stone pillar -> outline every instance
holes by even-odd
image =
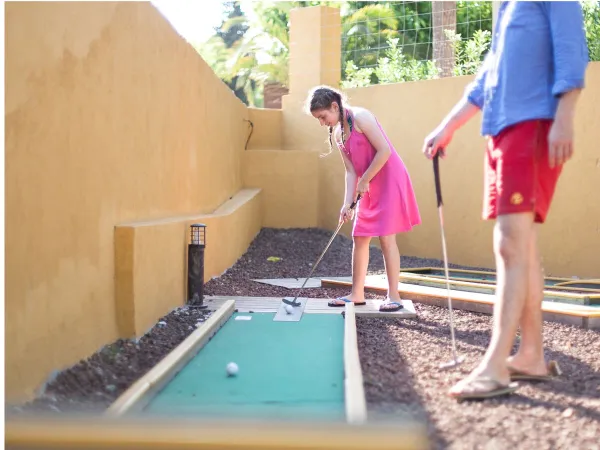
[[[289,82],[291,95],[303,95],[311,88],[316,85],[325,84],[338,88],[341,77],[341,21],[339,8],[320,6],[292,9],[290,15]]]
[[[440,76],[445,77],[452,76],[453,72],[455,56],[450,40],[447,38],[444,30],[456,31],[456,1],[432,1],[432,8],[433,38],[433,54],[436,65],[441,71]]]
[[[283,149],[288,150],[305,150],[322,152],[326,150],[325,143],[327,132],[313,117],[304,113],[303,108],[309,90],[318,85],[326,84],[339,89],[341,78],[341,20],[339,8],[320,6],[292,9],[290,15],[289,79],[289,93],[282,98],[283,126]]]

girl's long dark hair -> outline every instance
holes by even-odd
[[[339,119],[341,127],[342,138],[342,142],[345,141],[344,116],[344,110],[343,103],[345,100],[342,93],[329,86],[320,86],[313,89],[309,95],[306,104],[307,113],[311,113],[318,110],[329,109],[334,101],[339,105]],[[332,135],[333,131],[332,127],[329,127],[329,152],[330,154],[333,148]]]

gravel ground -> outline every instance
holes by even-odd
[[[357,319],[359,346],[370,420],[395,421],[407,414],[427,422],[432,448],[471,449],[600,449],[600,333],[546,321],[544,331],[547,357],[558,361],[565,375],[554,381],[536,384],[525,384],[512,396],[480,402],[457,403],[446,395],[448,388],[475,366],[490,340],[491,316],[455,310],[456,338],[459,353],[466,358],[463,364],[449,371],[438,371],[439,362],[451,359],[447,309],[415,303],[418,319],[362,318]],[[118,341],[62,373],[49,383],[44,394],[33,402],[18,408],[18,412],[45,411],[102,410],[194,330],[195,326],[207,317],[204,311],[180,308],[167,315],[140,342]],[[305,277],[329,239],[332,232],[322,230],[293,229],[283,230],[263,229],[240,260],[223,275],[207,282],[205,295],[291,296],[296,291],[252,282],[253,278]],[[313,276],[350,276],[351,240],[338,235]],[[332,298],[349,293],[347,288],[333,289],[306,289],[302,296]],[[401,263],[404,268],[442,265],[442,261],[403,256]],[[384,269],[381,251],[372,247],[369,273],[382,273]],[[271,255],[282,259],[276,262],[267,261]],[[383,298],[369,292],[367,298]]]

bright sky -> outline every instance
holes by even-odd
[[[223,17],[222,0],[152,0],[151,3],[154,4],[173,26],[185,39],[191,43],[202,43],[214,34],[214,27],[220,25]],[[240,5],[246,16],[250,19],[254,16],[251,6],[252,0],[241,0]]]

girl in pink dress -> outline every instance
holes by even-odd
[[[371,112],[363,108],[348,106],[341,93],[329,86],[321,86],[312,90],[307,101],[307,109],[321,124],[329,128],[330,152],[335,140],[345,166],[345,201],[340,212],[340,221],[346,222],[355,218],[353,229],[352,291],[349,296],[330,301],[328,306],[337,307],[353,301],[355,305],[365,305],[364,286],[369,260],[369,245],[372,237],[379,237],[389,286],[386,301],[380,306],[380,311],[397,311],[403,307],[397,288],[400,270],[400,256],[395,234],[409,231],[416,225],[422,223],[410,177],[404,164],[377,120]],[[362,197],[355,210],[350,210],[350,205],[357,197],[359,193]]]

